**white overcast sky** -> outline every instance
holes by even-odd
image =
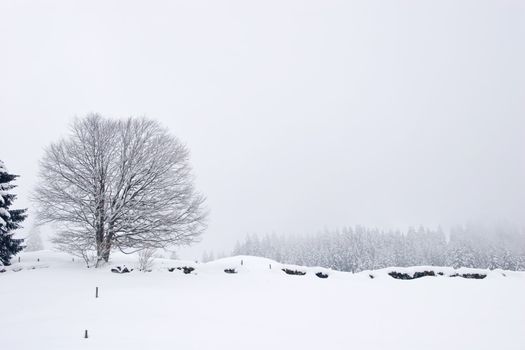
[[[30,206],[27,195],[34,185],[42,148],[66,133],[71,119],[94,111],[110,117],[147,116],[159,120],[190,147],[198,187],[208,198],[209,228],[197,249],[230,250],[237,239],[248,233],[300,233],[357,224],[405,229],[410,225],[448,226],[473,220],[505,220],[525,224],[525,0],[380,1],[284,0],[246,1],[189,0],[181,1],[0,1],[0,156],[10,171],[20,174],[17,206]]]

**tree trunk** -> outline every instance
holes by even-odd
[[[108,233],[106,236],[105,242],[104,245],[104,249],[102,257],[103,259],[106,263],[109,261],[109,257],[111,249],[111,235]]]
[[[113,229],[114,225],[112,220],[109,220],[109,224],[104,239],[104,249],[102,257],[106,264],[109,260],[109,258],[112,246],[112,241],[114,233]]]
[[[102,174],[100,180],[99,180],[97,204],[96,212],[95,216],[96,222],[96,238],[97,260],[96,267],[98,267],[100,262],[103,260],[107,262],[109,258],[109,252],[106,246],[106,238],[107,234],[105,228],[105,192],[105,186]]]

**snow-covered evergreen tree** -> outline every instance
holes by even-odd
[[[9,265],[11,257],[23,249],[23,239],[19,239],[13,238],[14,231],[20,227],[20,223],[26,218],[26,209],[10,209],[10,208],[17,195],[8,192],[17,186],[12,183],[18,176],[18,175],[9,174],[4,164],[0,159],[0,262],[4,265]]]

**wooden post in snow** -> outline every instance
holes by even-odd
[[[243,264],[243,260],[241,258],[241,267]]]
[[[84,338],[87,339],[88,337],[88,330],[85,330]]]
[[[96,287],[96,298],[98,298],[98,293],[99,295],[98,291],[99,293],[99,289],[100,288]]]

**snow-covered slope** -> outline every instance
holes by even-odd
[[[21,254],[21,263],[15,263],[0,275],[0,295],[3,323],[0,327],[0,344],[8,349],[302,349],[525,349],[525,273],[502,271],[460,270],[433,267],[393,268],[351,274],[320,268],[283,265],[267,259],[243,256],[222,259],[205,264],[157,258],[152,272],[143,273],[136,270],[127,274],[110,273],[110,267],[118,265],[136,269],[136,257],[115,254],[109,266],[98,270],[85,268],[83,263],[65,254],[46,251]],[[405,281],[392,278],[389,274],[393,271],[410,275],[431,269],[436,272],[436,276]],[[488,277],[480,280],[447,277],[460,273],[483,273]],[[188,274],[176,268],[184,266],[195,268]],[[290,276],[282,268],[306,274]],[[99,287],[99,298],[95,298],[95,287]],[[328,278],[318,278],[319,271]],[[89,338],[83,338],[87,329]]]

